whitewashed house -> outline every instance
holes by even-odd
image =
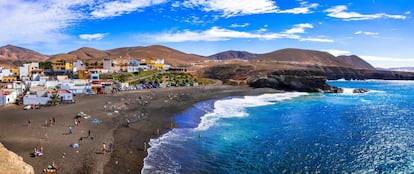
[[[10,69],[1,69],[0,67],[0,81],[4,78],[2,77],[7,77],[13,75],[13,74]]]
[[[70,103],[74,101],[73,98],[73,93],[71,91],[63,89],[58,89],[60,90],[55,91],[57,90],[51,90],[47,92],[47,95],[50,100],[52,100],[52,95],[56,93],[58,96],[60,104],[61,103]]]
[[[14,89],[0,89],[0,106],[5,106],[12,103],[15,103],[18,95],[16,90]]]
[[[23,82],[19,81],[15,81],[7,85],[7,88],[10,89],[15,89],[17,93],[17,95],[24,94],[22,93],[26,90],[26,86]]]
[[[63,81],[62,80],[61,87],[59,88],[71,91],[71,93],[75,94],[84,94],[88,91],[91,91],[91,87],[90,83],[86,80],[74,79],[74,80],[67,81]]]
[[[23,104],[26,105],[45,105],[49,103],[50,98],[48,97],[46,88],[43,86],[32,86],[30,89],[23,98]]]

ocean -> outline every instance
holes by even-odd
[[[159,138],[151,140],[148,155],[145,159],[142,173],[277,173],[350,173],[414,173],[414,81],[330,81],[330,85],[336,86],[346,89],[343,94],[329,94],[292,92],[254,96],[237,97],[201,102],[196,104],[185,112],[175,117],[178,127],[170,131]],[[362,94],[352,94],[353,88],[368,88],[370,92]]]

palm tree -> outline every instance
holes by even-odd
[[[54,107],[55,106],[59,104],[60,98],[58,94],[57,93],[53,93],[50,98],[51,98],[51,103]]]

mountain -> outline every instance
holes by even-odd
[[[0,47],[0,66],[10,67],[22,65],[25,62],[40,61],[44,61],[48,59],[48,56],[42,54],[29,49],[11,45],[5,45],[7,46]]]
[[[207,57],[210,59],[217,60],[221,60],[238,59],[249,60],[249,59],[257,57],[257,54],[249,53],[251,52],[242,51],[238,51],[228,50],[230,51],[221,52]]]
[[[207,60],[200,56],[184,53],[180,51],[166,47],[158,45],[152,45],[154,46],[142,47],[127,47],[117,48],[109,50],[99,50],[91,48],[84,47],[74,51],[64,54],[58,54],[51,57],[48,61],[61,60],[72,60],[95,61],[102,61],[103,58],[108,58],[114,60],[120,60],[132,58],[137,59],[164,59],[166,63],[170,64],[174,66],[181,65],[186,65],[189,63]]]
[[[96,61],[96,59],[101,59],[111,54],[106,51],[104,51],[92,48],[86,47],[82,47],[82,48],[72,51],[68,53],[58,54],[51,57],[48,61],[54,61],[59,60],[72,61],[81,60],[85,61],[92,60]]]
[[[338,56],[338,58],[347,63],[351,65],[353,68],[358,69],[366,69],[375,70],[375,66],[374,68],[372,65],[365,61],[361,58],[355,55],[350,55],[352,56]]]
[[[249,61],[267,63],[285,63],[294,64],[307,65],[330,66],[340,66],[351,67],[351,65],[332,55],[326,52],[311,50],[298,49],[288,48],[289,49],[284,49],[272,52],[259,55],[255,58],[253,58]]]

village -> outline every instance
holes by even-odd
[[[15,68],[0,68],[0,106],[5,106],[13,104],[21,105],[25,105],[24,109],[37,109],[41,106],[63,104],[76,102],[73,96],[80,95],[112,94],[120,91],[181,86],[197,86],[201,81],[196,78],[185,67],[174,67],[164,62],[164,59],[147,60],[143,59],[139,60],[131,59],[119,61],[115,61],[108,59],[104,59],[100,62],[83,62],[79,60],[72,62],[62,60],[51,62],[34,62],[22,64],[23,66]]]

